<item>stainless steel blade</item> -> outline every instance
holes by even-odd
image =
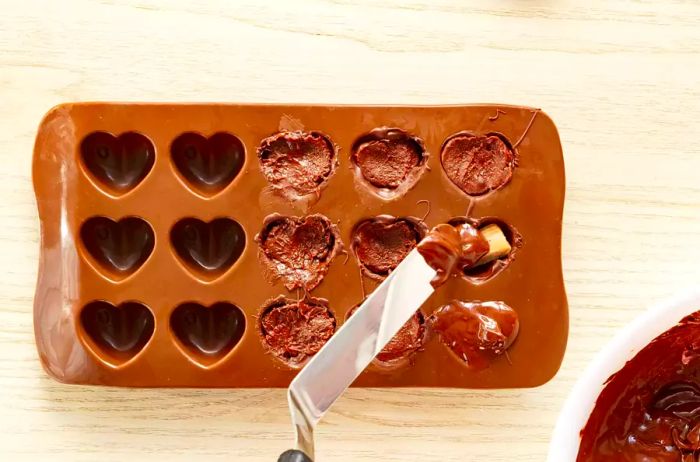
[[[413,250],[342,326],[315,356],[311,359],[290,384],[288,391],[289,406],[296,433],[297,447],[310,457],[314,457],[313,429],[325,413],[427,299],[434,290],[430,282],[436,274],[435,270],[427,264],[417,250]]]

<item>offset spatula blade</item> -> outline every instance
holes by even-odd
[[[289,407],[296,432],[297,448],[313,459],[314,455],[313,429],[324,414],[378,354],[434,291],[431,281],[437,272],[428,265],[415,248],[353,314],[298,374],[288,388]]]

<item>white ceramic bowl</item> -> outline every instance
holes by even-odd
[[[606,346],[600,351],[573,388],[560,414],[553,433],[548,456],[548,462],[575,462],[578,453],[580,442],[580,432],[587,422],[597,399],[608,378],[618,371],[632,358],[655,338],[675,325],[686,316],[700,309],[700,289],[693,289],[655,306],[628,325]]]

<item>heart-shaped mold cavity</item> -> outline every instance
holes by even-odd
[[[297,200],[306,196],[319,195],[321,190],[335,171],[338,162],[335,147],[327,136],[319,132],[296,132],[282,131],[263,140],[257,150],[261,170],[271,187],[290,200]]]
[[[246,240],[244,230],[240,224],[230,218],[217,218],[207,223],[195,218],[186,218],[176,222],[171,231],[171,243],[177,254],[189,269],[202,278],[211,281],[223,275],[240,257],[245,247]]]
[[[83,139],[80,148],[83,164],[95,180],[110,193],[116,195],[121,195],[136,187],[150,172],[155,162],[155,149],[151,141],[142,134],[135,132],[126,132],[116,137],[110,133],[99,131],[90,134]]]
[[[136,356],[146,345],[153,335],[155,326],[154,316],[146,306],[140,303],[131,301],[115,306],[105,301],[95,301],[86,305],[81,312],[80,317],[82,329],[87,335],[86,341],[91,350],[105,362],[115,367],[120,366]]]
[[[443,344],[454,353],[457,358],[471,368],[478,369],[486,368],[493,359],[505,353],[515,340],[519,331],[519,321],[517,313],[508,305],[500,301],[478,302],[468,302],[455,300],[440,308],[430,317],[429,324],[432,330],[438,334]]]
[[[496,225],[503,233],[511,248],[510,252],[506,255],[484,264],[465,269],[463,272],[463,277],[473,284],[480,284],[492,279],[509,266],[515,258],[518,250],[522,247],[523,243],[522,236],[514,227],[495,217],[472,218],[462,217],[457,217],[450,220],[448,223],[456,226],[464,223],[468,223],[478,229],[482,230],[489,225]]]
[[[154,233],[150,225],[144,220],[138,217],[129,216],[116,221],[106,217],[99,216],[88,219],[81,227],[80,234],[84,247],[92,258],[110,279],[118,281],[132,274],[140,268],[152,253],[155,243]]]
[[[388,215],[381,215],[370,219],[363,220],[354,227],[352,234],[352,249],[360,265],[362,272],[369,277],[380,280],[389,275],[410,252],[425,235],[427,231],[427,226],[417,219],[410,217],[402,217],[398,218]]]
[[[449,137],[443,144],[441,152],[441,160],[442,166],[448,178],[465,193],[471,196],[478,196],[503,187],[509,182],[517,165],[517,159],[515,151],[507,138],[500,133],[491,133],[484,135],[478,135],[468,132],[460,132]]]
[[[234,135],[223,132],[217,133],[208,138],[193,132],[186,132],[177,137],[171,145],[171,152],[172,160],[177,170],[191,188],[202,195],[211,196],[220,192],[229,185],[242,169],[245,159],[245,149],[243,143]]]
[[[399,197],[413,187],[426,168],[428,156],[423,143],[420,139],[407,133],[401,129],[382,127],[373,130],[357,139],[353,144],[351,157],[355,170],[356,177],[369,186],[371,190],[380,196],[389,199]]]
[[[171,329],[184,353],[191,359],[201,366],[208,367],[220,361],[236,346],[243,336],[246,326],[244,313],[237,306],[226,302],[220,302],[208,307],[191,302],[178,306],[173,312],[170,319]]]
[[[333,334],[336,328],[336,321],[325,300],[310,297],[302,300],[294,300],[281,296],[265,304],[259,316],[258,327],[264,345],[268,351],[283,362],[293,367],[300,367],[312,356],[318,352]]]
[[[320,283],[327,272],[334,257],[342,248],[342,244],[337,227],[325,216],[317,214],[300,217],[292,217],[275,214],[266,218],[262,229],[255,239],[259,246],[259,258],[265,269],[265,276],[272,282],[281,279],[289,291],[299,287],[309,291]]]
[[[393,370],[410,364],[413,357],[422,347],[426,338],[425,317],[420,309],[401,327],[397,333],[374,359],[372,364],[379,369],[388,370]],[[361,305],[357,305],[347,314],[348,319]]]

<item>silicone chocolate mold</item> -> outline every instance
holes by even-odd
[[[41,362],[51,376],[66,383],[179,387],[286,387],[302,365],[321,348],[352,312],[434,225],[468,223],[485,233],[497,231],[501,249],[511,249],[447,281],[429,299],[357,380],[354,386],[425,386],[485,388],[538,386],[550,379],[559,367],[567,340],[568,315],[561,268],[560,242],[564,187],[564,166],[556,127],[544,113],[527,107],[483,105],[434,107],[361,107],[357,106],[66,104],[50,110],[40,126],[35,147],[33,173],[41,224],[41,256],[34,310],[36,340]],[[462,321],[471,331],[484,333],[489,350],[486,363],[480,363],[472,348],[446,345]],[[502,325],[486,332],[473,322],[477,313],[493,315]]]

